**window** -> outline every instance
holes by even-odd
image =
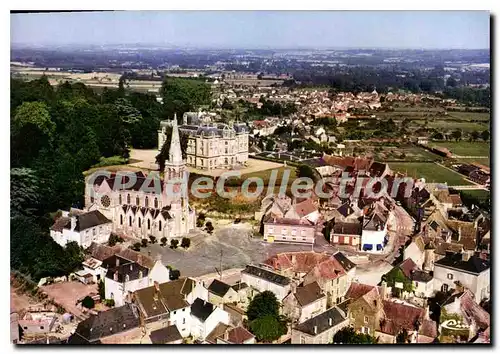
[[[176,311],[173,311],[174,316],[176,313]]]
[[[296,229],[292,229],[291,233],[292,235],[296,235],[297,231]]]
[[[120,193],[119,198],[119,203],[121,206],[122,202],[122,197]]]
[[[448,290],[448,285],[447,284],[443,284],[442,287],[442,292],[447,292]]]
[[[162,223],[160,219],[158,226],[159,231],[162,231]]]
[[[364,323],[368,323],[368,316],[364,316]]]
[[[186,319],[184,317],[182,323],[183,324],[187,323],[186,322]]]
[[[123,225],[123,215],[120,215],[120,225]]]
[[[111,203],[109,196],[107,195],[105,195],[101,198],[101,202],[102,206],[108,208],[110,205],[110,201]]]
[[[125,277],[125,282],[128,282],[130,279],[129,275],[127,273]]]
[[[156,197],[154,200],[154,206],[157,210],[158,206],[158,200]]]
[[[305,344],[306,343],[305,338],[306,337],[302,336],[300,338],[300,342],[301,344]]]
[[[131,204],[131,199],[130,194],[127,194],[127,204]]]
[[[453,274],[452,273],[448,273],[447,276],[448,279],[453,280]]]
[[[44,328],[44,326],[40,326],[40,329],[43,330]]]
[[[94,229],[93,227],[92,231],[94,236],[95,236],[97,232],[95,227]]]
[[[133,217],[129,216],[129,225],[131,228],[132,224],[132,218]]]
[[[185,308],[183,308],[182,310],[184,313],[185,309]]]
[[[145,207],[149,207],[149,201],[147,195],[145,198]]]
[[[139,206],[140,204],[140,200],[138,195],[136,198],[136,205]]]
[[[138,219],[138,223],[139,229],[141,226],[141,220],[142,222],[141,218]]]
[[[94,203],[94,199],[95,201],[94,197],[90,197],[90,202],[93,203]]]
[[[147,222],[147,227],[149,231],[150,228],[150,219],[148,219]]]

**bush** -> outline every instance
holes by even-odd
[[[120,243],[124,242],[124,239],[117,235],[113,233],[112,233],[109,238],[108,241],[108,246],[112,247],[117,244],[115,243]]]
[[[161,241],[161,245],[164,246],[165,246],[167,242],[167,238],[165,237],[163,237],[159,240]]]
[[[214,228],[211,221],[209,221],[205,224],[206,230],[209,234],[212,234],[214,229]]]
[[[176,280],[180,278],[180,271],[175,269],[172,269],[169,276],[170,280]]]
[[[185,237],[182,239],[181,246],[182,247],[186,249],[190,247],[191,240],[188,238]]]
[[[82,306],[86,307],[86,308],[90,309],[94,308],[95,304],[95,302],[90,296],[86,296],[82,301]]]
[[[117,165],[120,165],[127,164],[129,160],[120,156],[112,156],[110,157],[102,157],[100,158],[100,162],[92,166],[93,168]]]
[[[178,247],[179,241],[175,239],[172,239],[170,243],[170,248],[175,249]]]
[[[105,299],[103,303],[104,303],[105,306],[109,307],[113,307],[115,306],[115,302],[114,299]]]
[[[138,242],[134,243],[131,247],[132,249],[136,251],[140,251],[141,245],[142,245],[141,242]]]
[[[141,242],[141,246],[143,247],[147,247],[148,243],[148,240],[146,239],[142,239]]]
[[[205,214],[201,213],[198,215],[197,222],[197,227],[203,227],[203,226],[205,222]]]
[[[150,242],[151,244],[155,244],[157,242],[156,237],[152,236],[149,236]]]
[[[98,292],[101,299],[104,299],[105,297],[105,285],[103,280],[100,280],[98,284]]]

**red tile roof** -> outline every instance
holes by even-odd
[[[254,338],[254,335],[244,328],[240,326],[239,326],[228,331],[227,336],[227,341],[231,343],[238,344],[243,344],[244,342]]]
[[[355,299],[357,299],[366,294],[370,291],[374,289],[375,287],[370,285],[358,283],[352,283],[346,294],[346,298]]]
[[[405,329],[409,331],[414,331],[418,320],[422,324],[425,312],[426,311],[422,308],[415,307],[408,305],[385,300],[383,302],[383,310],[385,315],[384,320],[381,321],[381,332],[393,335],[397,335],[401,329]]]

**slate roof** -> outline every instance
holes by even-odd
[[[352,269],[356,267],[356,264],[349,260],[343,253],[339,252],[337,252],[333,257],[340,263],[346,272],[348,272]]]
[[[215,328],[209,333],[205,339],[206,342],[213,344],[217,344],[217,338],[219,338],[223,336],[230,327],[230,326],[227,325],[221,322],[219,322]]]
[[[108,219],[98,210],[94,210],[83,214],[76,215],[76,222],[75,231],[79,232],[97,226],[113,222]],[[71,223],[66,224],[64,228],[69,229],[71,228]]]
[[[296,326],[295,329],[301,332],[314,336],[318,335],[322,333],[328,329],[333,327],[347,320],[344,313],[336,307],[333,307],[322,313]],[[317,329],[317,333],[314,332],[315,326]],[[329,323],[331,318],[331,324]]]
[[[305,285],[301,287],[297,287],[294,295],[296,298],[300,306],[304,307],[316,301],[325,297],[326,296],[321,289],[317,282],[312,282],[312,283]]]
[[[137,308],[132,304],[127,304],[123,306],[114,308],[101,312],[97,315],[92,315],[87,319],[79,323],[74,334],[71,336],[78,336],[85,341],[92,343],[97,341],[100,339],[139,327],[140,323]],[[68,341],[73,343],[81,341],[75,337],[74,340]]]
[[[134,262],[127,262],[127,263],[112,267],[108,268],[106,275],[107,278],[114,280],[115,273],[118,276],[116,281],[121,282],[132,281],[141,278],[147,277],[149,273],[149,269],[138,264]],[[113,256],[110,258],[118,258],[117,256]]]
[[[232,287],[227,284],[216,279],[214,279],[210,285],[208,289],[208,291],[218,296],[223,297],[231,288]]]
[[[216,309],[215,305],[207,301],[205,301],[199,298],[197,298],[193,303],[191,306],[191,315],[192,315],[198,318],[201,322],[205,322],[208,318],[214,311]]]
[[[490,268],[490,261],[482,259],[476,256],[471,256],[468,261],[463,261],[460,254],[456,254],[458,255],[452,256],[448,255],[441,259],[435,262],[435,266],[443,266],[457,270],[461,271],[465,271],[477,274],[479,274],[486,270]]]
[[[265,280],[282,286],[290,285],[291,279],[281,275],[270,271],[265,269],[250,265],[247,265],[245,269],[242,272]]]
[[[165,327],[151,332],[150,337],[152,344],[165,344],[180,340],[182,339],[182,337],[176,325],[170,325],[172,326]]]
[[[432,280],[433,278],[433,276],[428,273],[425,272],[420,270],[414,270],[412,274],[411,275],[411,280],[419,282],[423,282],[426,283]]]

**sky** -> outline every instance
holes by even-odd
[[[143,44],[222,48],[275,48],[407,48],[430,49],[489,49],[490,15],[485,11],[118,11],[111,12],[11,14],[11,43],[27,45],[84,45]]]

